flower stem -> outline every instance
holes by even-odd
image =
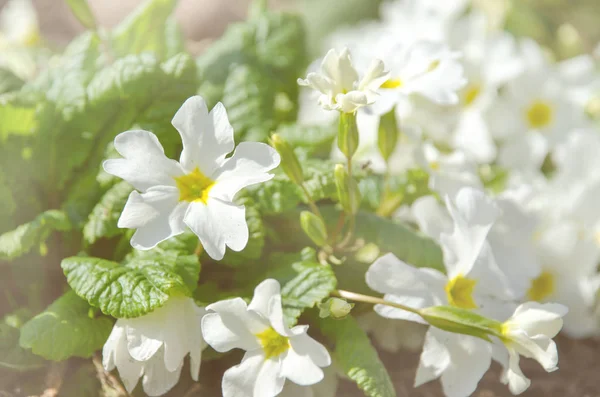
[[[383,299],[371,296],[365,295],[343,290],[336,290],[331,293],[331,295],[359,302],[374,304],[381,304],[393,307],[416,314],[420,316],[421,315],[420,310],[409,307],[398,303],[392,302],[387,301]]]
[[[310,207],[312,212],[324,221],[324,219],[321,214],[317,206],[309,192],[304,183],[300,184],[299,185],[304,193],[307,199],[309,207]]]

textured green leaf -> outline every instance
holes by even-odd
[[[359,186],[363,199],[362,203],[364,208],[371,210],[376,210],[383,215],[388,216],[392,214],[401,205],[411,205],[418,198],[428,194],[432,194],[428,186],[429,177],[427,173],[420,169],[409,169],[401,174],[388,177],[387,180],[381,175],[371,175],[361,180]]]
[[[29,135],[33,134],[37,126],[36,115],[36,109],[34,105],[31,105],[20,103],[15,96],[9,95],[0,96],[0,142],[11,134],[20,135]]]
[[[344,374],[357,384],[360,389],[369,397],[396,397],[395,391],[387,370],[379,358],[366,333],[359,326],[354,318],[348,317],[340,321],[329,318],[320,320],[321,331],[335,346],[333,355],[337,364]]]
[[[295,323],[304,310],[313,307],[329,296],[332,291],[336,288],[337,282],[334,272],[329,266],[319,264],[315,262],[311,263],[303,262],[304,269],[294,278],[286,283],[281,290],[284,315],[287,324],[291,326]]]
[[[321,125],[307,126],[295,124],[285,124],[279,126],[277,130],[278,134],[289,143],[292,147],[304,150],[306,154],[313,157],[328,158],[331,153],[333,143],[337,134],[337,130],[335,126],[331,125]]]
[[[82,257],[73,257],[64,259],[61,265],[71,288],[81,297],[85,299],[92,305],[100,308],[102,312],[117,318],[137,317],[147,313],[161,306],[173,295],[181,295],[190,296],[198,280],[199,268],[199,262],[195,256],[182,255],[175,251],[162,252],[158,250],[153,253],[148,252],[130,256],[124,265],[114,262],[98,258]]]
[[[111,188],[105,193],[99,203],[95,206],[90,215],[88,220],[83,229],[83,235],[85,240],[88,244],[92,244],[100,238],[110,238],[123,233],[123,229],[117,228],[117,223],[122,211],[129,196],[133,189],[127,182],[122,181]]]
[[[0,259],[5,260],[9,260],[22,255],[28,252],[35,246],[44,242],[52,231],[67,231],[71,229],[71,224],[67,216],[63,211],[55,210],[48,210],[39,215],[31,222],[20,225],[15,229],[0,235]]]
[[[105,343],[111,331],[113,323],[108,317],[102,316],[96,317],[90,316],[90,306],[86,301],[78,297],[73,291],[69,291],[54,302],[44,311],[23,325],[21,329],[20,345],[25,348],[31,349],[33,353],[50,360],[61,361],[74,356],[88,358]]]
[[[147,0],[137,8],[122,22],[113,30],[111,39],[112,49],[118,56],[125,56],[131,54],[139,54],[145,52],[153,52],[159,59],[165,59],[167,44],[165,31],[168,19],[177,4],[177,0]]]

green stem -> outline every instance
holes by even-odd
[[[365,295],[343,290],[336,290],[331,293],[331,295],[338,297],[347,299],[359,302],[374,304],[381,304],[389,306],[413,313],[421,316],[420,310],[409,307],[398,303],[392,302],[387,301],[383,299],[371,296]]]
[[[312,212],[316,215],[325,223],[324,219],[317,206],[315,202],[310,194],[308,190],[305,186],[303,182],[302,184],[298,184],[304,193],[307,199],[309,207],[311,208]]]

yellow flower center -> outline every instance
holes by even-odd
[[[450,280],[445,287],[448,301],[450,305],[465,309],[474,309],[478,307],[473,298],[472,294],[477,281],[472,279],[467,278],[460,275],[458,275]]]
[[[290,346],[288,338],[283,336],[276,332],[273,328],[269,327],[269,328],[262,332],[256,335],[263,349],[265,354],[265,358],[268,359],[272,357],[276,357],[288,350]]]
[[[200,201],[206,204],[208,200],[208,195],[215,182],[201,172],[197,166],[192,172],[186,175],[174,178],[178,189],[179,189],[180,195],[179,200],[184,201],[193,202]]]
[[[553,116],[553,110],[550,104],[546,102],[539,100],[535,100],[529,107],[526,111],[526,118],[530,128],[542,128],[548,126],[552,122]]]
[[[475,101],[479,96],[481,92],[481,86],[478,84],[472,84],[474,85],[469,85],[464,92],[463,97],[463,103],[465,107],[469,106],[475,102]]]
[[[382,84],[381,87],[381,88],[388,89],[392,89],[401,87],[403,84],[401,80],[397,78],[395,79],[389,79]]]
[[[433,60],[435,61],[431,62],[428,68],[427,72],[430,72],[436,69],[440,64],[440,60]]]
[[[538,277],[531,282],[531,286],[527,292],[527,296],[530,300],[535,301],[541,301],[550,296],[554,292],[555,288],[555,276],[551,273],[547,271],[543,271]]]
[[[430,163],[429,161],[429,166],[432,170],[437,171],[440,169],[440,163],[437,161],[431,161]]]
[[[41,36],[38,29],[36,28],[34,29],[32,28],[21,39],[22,44],[27,47],[33,47],[38,46],[41,42]]]

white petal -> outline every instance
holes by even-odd
[[[131,356],[138,361],[146,361],[151,359],[163,345],[164,341],[163,330],[164,332],[164,324],[166,319],[165,312],[158,309],[156,311],[144,316],[127,320],[128,322],[126,329],[127,343],[127,347]]]
[[[255,397],[254,390],[257,379],[264,357],[260,348],[254,351],[247,352],[244,356],[240,364],[229,369],[223,374],[222,383],[222,387],[223,397]]]
[[[312,385],[321,381],[324,376],[323,371],[313,362],[309,356],[297,354],[292,347],[288,352],[285,358],[284,358],[281,370],[281,376],[286,378],[299,385],[306,386]]]
[[[271,179],[274,175],[267,172],[279,166],[280,161],[280,157],[276,150],[266,144],[254,142],[242,142],[237,146],[233,155],[229,158],[225,160],[221,168],[217,170],[214,176],[216,183],[209,192],[209,197],[215,197],[227,201],[232,201],[237,193],[243,188],[257,183],[264,182]]]
[[[188,313],[186,317],[188,324],[187,326],[190,331],[188,333],[190,352],[190,373],[193,380],[198,381],[201,362],[202,352],[207,346],[202,336],[201,322],[203,317],[207,313],[205,309],[197,306],[191,298],[188,309]]]
[[[414,217],[418,225],[420,230],[438,242],[442,233],[450,231],[452,228],[452,221],[446,209],[439,202],[437,198],[431,195],[421,197],[414,201],[411,208]]]
[[[560,304],[550,303],[543,304],[535,302],[528,302],[519,306],[509,321],[525,331],[527,334],[532,336],[540,334],[552,338],[557,335],[562,327],[563,323],[562,317],[566,315],[568,311],[567,307]]]
[[[164,355],[164,365],[168,371],[173,372],[182,366],[185,356],[189,353],[190,349],[188,337],[188,333],[195,331],[200,331],[181,326],[188,320],[186,307],[190,298],[172,298],[168,300],[172,302],[166,315],[165,323],[163,325]]]
[[[123,383],[128,392],[131,393],[137,384],[139,379],[143,373],[143,364],[133,359],[130,355],[127,348],[127,344],[124,327],[120,325],[125,321],[118,319],[109,337],[103,348],[103,366],[108,371],[112,370],[116,366]]]
[[[249,233],[245,215],[245,207],[225,202],[215,198],[209,198],[207,204],[200,202],[194,202],[190,204],[183,220],[199,238],[207,254],[216,260],[221,260],[225,254],[226,246],[228,246],[235,251],[240,251],[244,249],[248,241]]]
[[[503,374],[501,379],[504,384],[508,384],[509,388],[512,394],[517,395],[522,393],[530,387],[531,381],[524,375],[519,366],[519,355],[513,350],[509,348],[509,366],[505,370]]]
[[[327,349],[323,345],[312,338],[307,333],[302,333],[290,338],[290,343],[295,352],[300,355],[310,357],[311,361],[320,367],[326,367],[331,365],[331,358]],[[294,332],[296,327],[295,326],[293,330]]]
[[[359,108],[367,105],[371,102],[365,93],[360,91],[351,91],[345,94],[337,94],[335,97],[335,101],[338,105],[340,111],[347,113],[353,113]]]
[[[450,355],[443,342],[438,339],[439,332],[435,332],[434,328],[429,328],[426,334],[422,352],[420,358],[419,365],[417,369],[414,385],[414,387],[417,387],[439,377],[446,369],[450,364]]]
[[[180,202],[177,188],[166,186],[159,186],[148,189],[145,193],[139,194],[136,190],[131,193],[118,221],[118,227],[137,229],[131,240],[132,246],[137,249],[146,250],[155,247],[158,243],[180,234],[186,229],[183,219],[188,206],[188,202]]]
[[[175,115],[172,121],[173,126],[179,131],[183,144],[183,149],[180,160],[181,164],[188,173],[197,167],[206,175],[210,177],[223,161],[226,155],[234,149],[233,129],[228,120],[224,106],[220,102],[208,113],[207,104],[201,96],[193,96],[185,102]]]
[[[248,307],[248,309],[253,310],[259,313],[266,318],[270,317],[269,316],[269,308],[270,302],[272,297],[276,296],[280,296],[280,285],[278,281],[273,279],[267,279],[262,282],[254,289],[254,293],[253,298]]]
[[[151,132],[139,130],[124,132],[116,136],[114,141],[115,149],[125,158],[106,160],[103,164],[104,170],[108,173],[124,179],[140,191],[145,191],[151,187],[161,185],[176,186],[174,178],[184,173],[180,166],[175,160],[169,159],[165,156],[163,148],[155,135]]]
[[[493,201],[482,192],[469,187],[461,188],[452,202],[446,198],[446,204],[454,223],[454,229],[452,234],[442,234],[440,238],[444,255],[444,260],[448,273],[448,278],[453,278],[459,275],[467,275],[471,270],[484,245],[488,233],[499,214],[498,210]]]
[[[261,322],[252,312],[248,312],[246,304],[240,297],[235,299],[223,300],[208,306],[207,310],[215,311],[217,313],[209,313],[204,316],[202,320],[202,333],[205,341],[216,350],[219,352],[225,352],[235,348],[240,348],[246,350],[256,349],[260,347],[259,343],[254,335],[262,331],[267,328],[266,324]]]
[[[166,393],[178,383],[180,376],[183,363],[174,371],[168,371],[164,365],[164,359],[161,354],[159,354],[146,363],[144,367],[143,390],[149,396],[160,396]]]
[[[254,386],[254,396],[258,396],[273,397],[279,394],[283,389],[285,379],[282,375],[282,362],[280,358],[272,358],[264,360],[257,376],[255,385]]]

